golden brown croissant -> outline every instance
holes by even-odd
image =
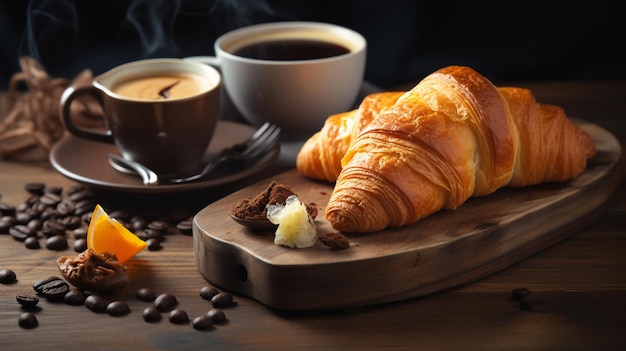
[[[341,161],[346,152],[353,137],[369,124],[374,117],[383,110],[393,105],[404,92],[386,92],[370,94],[364,98],[358,109],[330,116],[326,121],[322,129],[306,141],[297,156],[296,164],[299,172],[308,177],[332,182],[336,180],[342,168]]]
[[[441,209],[455,209],[470,197],[487,195],[504,186],[526,186],[545,182],[564,181],[575,177],[584,170],[588,158],[596,152],[590,137],[569,120],[561,108],[537,103],[529,90],[518,88],[497,88],[487,79],[468,67],[450,66],[433,73],[397,100],[395,104],[379,112],[352,140],[342,160],[342,167],[326,210],[326,217],[335,229],[344,232],[371,232],[411,224]]]

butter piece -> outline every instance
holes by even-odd
[[[305,205],[298,199],[296,195],[291,195],[286,200],[285,205],[279,204],[271,204],[267,205],[267,218],[274,224],[278,224],[275,234],[274,244],[293,248],[304,248],[312,246],[317,242],[317,234],[315,224],[308,214]]]

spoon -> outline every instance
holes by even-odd
[[[230,213],[230,217],[237,223],[243,226],[247,227],[251,229],[262,230],[266,230],[275,229],[278,225],[274,224],[267,219],[246,219],[238,217]]]
[[[144,185],[159,185],[159,180],[157,174],[151,170],[144,166],[135,162],[131,161],[119,156],[114,154],[108,153],[107,155],[109,162],[112,167],[118,171],[129,174],[136,175],[140,176]]]

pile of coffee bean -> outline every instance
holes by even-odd
[[[66,250],[71,246],[75,252],[82,252],[87,248],[86,241],[87,229],[96,204],[103,202],[92,189],[84,186],[78,185],[71,187],[64,192],[62,187],[30,182],[24,185],[27,195],[26,199],[22,203],[15,206],[0,201],[0,234],[9,234],[17,241],[22,242],[27,249],[39,249],[43,246],[49,250],[60,251]],[[167,212],[161,211],[143,211],[111,204],[101,204],[110,217],[117,220],[147,243],[148,250],[154,251],[163,249],[162,243],[169,234],[180,233],[189,236],[192,232],[192,211],[185,209],[175,209]]]

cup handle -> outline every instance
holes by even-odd
[[[185,60],[206,64],[212,66],[219,69],[220,67],[220,62],[218,58],[214,56],[191,56],[189,57],[185,57],[184,60]]]
[[[111,131],[100,132],[80,127],[74,124],[71,114],[71,103],[77,98],[84,95],[90,95],[104,108],[104,103],[101,95],[97,89],[89,85],[77,87],[71,86],[64,91],[61,97],[61,115],[62,121],[68,131],[75,136],[100,142],[114,143]]]

